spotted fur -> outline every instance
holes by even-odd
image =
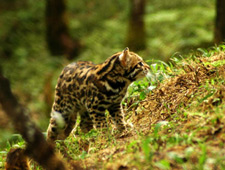
[[[129,52],[128,47],[125,50],[109,57],[104,63],[96,65],[91,62],[78,62],[70,64],[66,66],[59,77],[55,92],[55,100],[52,109],[50,123],[48,129],[48,134],[47,136],[48,140],[53,141],[57,139],[64,139],[69,135],[75,124],[78,112],[81,118],[80,127],[83,132],[87,132],[93,128],[103,128],[107,127],[107,124],[105,115],[105,111],[108,110],[117,128],[122,131],[125,129],[123,114],[121,113],[120,106],[121,102],[125,95],[128,87],[132,82],[140,78],[142,78],[148,73],[149,67],[140,56],[133,52]]]

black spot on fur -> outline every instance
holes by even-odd
[[[98,108],[98,107],[96,105],[91,108],[96,109]]]
[[[99,107],[98,110],[100,111],[104,111],[107,110],[103,107]]]
[[[107,101],[106,101],[102,101],[98,104],[101,105],[108,105],[112,103]]]
[[[52,131],[55,132],[56,132],[57,129],[54,127],[52,127]]]
[[[59,105],[61,100],[60,99],[58,99],[56,100],[54,101]]]
[[[83,97],[85,93],[84,90],[81,90],[81,94],[79,94]]]
[[[99,100],[103,100],[104,98],[104,96],[100,93],[99,92],[97,96]]]
[[[58,77],[61,79],[62,78],[64,74],[62,74]]]
[[[71,77],[68,77],[66,80],[66,82],[70,82],[71,81]]]
[[[73,90],[71,83],[68,87],[68,91],[70,92],[74,91]]]
[[[107,92],[106,90],[106,95],[109,96],[114,96],[118,94],[113,92],[114,91],[109,90]]]

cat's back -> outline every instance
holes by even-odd
[[[95,64],[90,61],[77,61],[79,62],[74,62],[70,64],[69,64],[64,68],[62,72],[63,74],[67,73],[71,74],[77,71],[80,72],[78,71],[82,72],[80,71],[84,72],[88,69],[95,67]]]
[[[75,86],[76,84],[76,87],[79,87],[79,85],[83,84],[85,79],[86,79],[89,72],[93,72],[95,69],[95,64],[89,61],[78,61],[80,62],[75,62],[70,64],[65,67],[64,68],[61,73],[58,79],[58,82],[56,88],[61,88],[65,90],[66,88],[70,88],[69,89]]]
[[[76,62],[69,64],[65,67],[64,68],[61,73],[59,77],[60,79],[64,79],[69,82],[70,81],[70,77],[73,78],[79,77],[81,75],[79,74],[84,74],[89,71],[90,71],[91,69],[92,71],[95,66],[96,65],[89,61],[78,61],[80,62]]]

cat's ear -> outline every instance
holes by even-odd
[[[120,55],[119,57],[119,61],[120,60],[122,65],[125,67],[129,61],[129,49],[127,46]]]

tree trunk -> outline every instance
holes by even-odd
[[[69,59],[71,59],[75,57],[79,54],[81,46],[80,41],[74,39],[70,36],[67,22],[66,11],[66,5],[65,0],[46,0],[46,36],[48,47],[52,55],[64,55]]]
[[[217,0],[216,5],[216,12],[215,29],[215,43],[218,44],[224,42],[225,38],[225,1],[223,0]]]
[[[142,50],[146,48],[146,36],[144,19],[145,9],[145,4],[146,4],[145,0],[130,0],[130,12],[128,29],[128,33],[127,37],[126,44],[131,50],[135,51]]]
[[[63,162],[62,162],[54,152],[54,150],[52,146],[48,143],[47,142],[44,137],[40,131],[30,119],[28,112],[24,107],[19,104],[15,96],[12,94],[9,81],[0,73],[0,105],[1,103],[3,109],[8,116],[12,121],[15,128],[22,136],[27,143],[26,151],[25,152],[42,166],[49,170],[63,170],[67,169]]]

